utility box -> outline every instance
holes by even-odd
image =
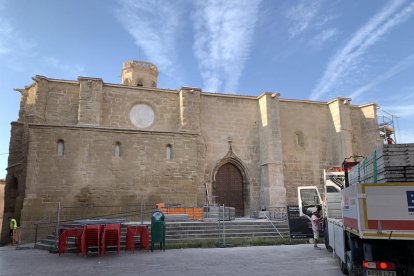
[[[151,217],[151,251],[153,251],[155,242],[156,243],[160,243],[160,250],[166,251],[165,250],[165,232],[166,234],[165,225],[165,217],[163,213],[158,211],[154,211]]]

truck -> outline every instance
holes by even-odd
[[[396,146],[388,145],[381,149],[376,151],[369,157],[364,158],[361,162],[345,160],[342,167],[325,169],[323,173],[324,186],[322,199],[317,186],[298,186],[298,198],[299,212],[301,216],[310,216],[315,209],[324,217],[322,227],[324,232],[325,246],[338,260],[340,269],[344,274],[372,276],[414,276],[414,182],[412,178],[414,171],[414,144]]]

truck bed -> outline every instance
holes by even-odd
[[[341,197],[341,193],[337,192],[339,193],[326,193],[326,216],[330,218],[333,218],[342,219]]]
[[[328,228],[329,234],[328,232],[329,240],[329,246],[333,249],[335,254],[345,263],[346,262],[345,257],[345,244],[344,240],[345,240],[344,234],[343,223],[342,219],[330,218],[328,218]]]
[[[395,239],[414,240],[414,182],[403,182],[401,183],[366,183],[353,185],[347,188],[342,191],[342,200],[343,222],[345,230],[349,231],[357,235],[361,238],[370,239]]]

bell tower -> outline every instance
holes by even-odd
[[[157,82],[158,72],[157,67],[153,64],[148,62],[138,61],[127,61],[123,63],[121,78],[122,84],[130,86],[139,87],[153,87],[153,88],[157,87]]]

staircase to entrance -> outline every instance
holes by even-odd
[[[289,230],[287,221],[270,221],[266,219],[252,219],[241,218],[231,221],[197,222],[198,221],[184,222],[166,222],[166,244],[214,242],[218,244],[225,242],[230,243],[235,240],[281,239],[284,238],[289,238]],[[35,244],[35,248],[47,250],[53,250],[55,245],[56,238],[54,232]],[[121,249],[125,248],[126,225],[121,227]],[[67,252],[76,252],[75,240],[69,240],[68,248]],[[61,226],[61,229],[79,227],[77,224],[67,224]],[[150,222],[144,223],[150,227]]]

